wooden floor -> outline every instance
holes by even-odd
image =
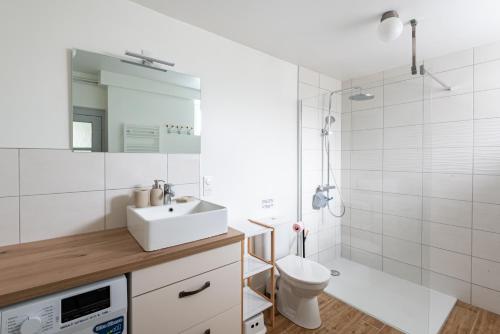
[[[321,328],[314,330],[307,330],[296,325],[281,315],[277,314],[274,330],[269,329],[267,333],[272,334],[284,333],[288,334],[309,333],[368,334],[395,334],[401,332],[384,324],[373,317],[369,316],[338,300],[325,294],[319,295],[319,303],[321,315],[323,322]],[[460,302],[458,302],[452,311],[440,334],[500,334],[500,315],[495,314],[471,305]]]

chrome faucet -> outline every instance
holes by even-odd
[[[165,183],[164,186],[164,204],[170,205],[172,201],[172,199],[175,195],[175,193],[173,190],[173,184],[167,183]]]

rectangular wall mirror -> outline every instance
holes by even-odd
[[[128,59],[106,55],[75,49],[72,54],[72,100],[71,115],[72,125],[71,146],[74,151],[101,152],[147,152],[170,153],[200,153],[201,129],[201,97],[200,78],[172,71],[166,68],[144,66],[140,60],[132,58]]]

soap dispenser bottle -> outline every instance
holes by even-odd
[[[162,186],[161,187],[160,182],[166,182],[162,180],[154,180],[154,183],[151,191],[150,192],[150,200],[151,206],[159,206],[163,205],[164,193]]]

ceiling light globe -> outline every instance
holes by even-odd
[[[398,13],[394,11],[390,11],[383,14],[382,18],[378,27],[378,31],[379,37],[382,41],[387,42],[393,41],[398,38],[401,34],[403,30],[403,25],[399,17]]]

